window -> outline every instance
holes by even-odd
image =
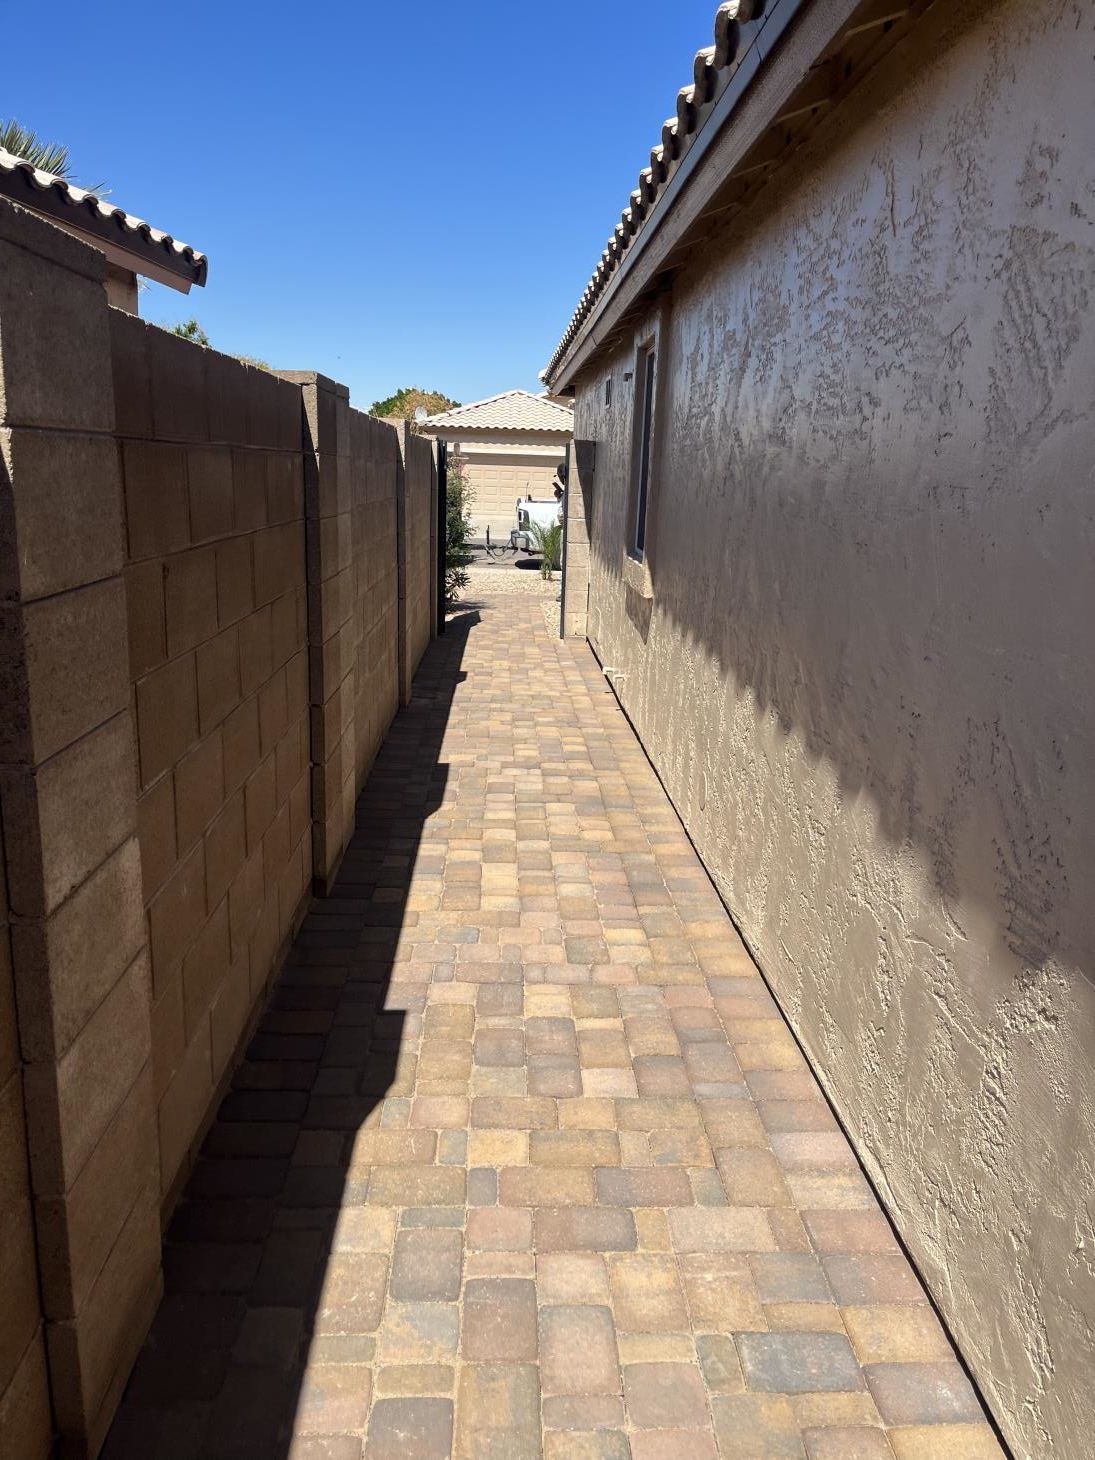
[[[606,408],[610,408],[612,404],[613,390],[613,378],[610,374],[605,380],[604,389],[604,403]]]
[[[640,347],[637,359],[635,377],[635,427],[632,494],[632,555],[641,560],[645,553],[651,465],[656,372],[656,350],[653,342]]]

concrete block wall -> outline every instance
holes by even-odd
[[[437,558],[419,453],[409,519],[397,431],[350,409],[345,388],[314,374],[279,379],[108,308],[102,255],[6,200],[0,209],[0,1089],[0,1456],[34,1460],[55,1448],[77,1457],[97,1454],[161,1292],[161,1230],[312,892],[330,880],[353,824],[355,797],[399,702],[399,664],[415,666],[422,650],[420,566]],[[414,642],[408,650],[398,594],[409,554]],[[407,547],[406,525],[427,539]]]
[[[0,1290],[4,1295],[4,1320],[0,1327],[0,1436],[7,1452],[35,1458],[49,1455],[52,1435],[45,1350],[44,1323],[40,1300],[35,1229],[28,1164],[22,1076],[11,953],[10,926],[2,836],[0,828]]]
[[[149,1007],[150,966],[142,904],[127,647],[120,461],[116,445],[103,256],[10,204],[0,212],[0,408],[3,468],[0,501],[0,810],[20,1069],[14,1079],[9,1005],[3,1010],[6,1111],[0,1181],[4,1194],[4,1252],[17,1262],[24,1288],[12,1306],[9,1288],[0,1318],[7,1383],[0,1454],[40,1454],[43,1385],[41,1337],[26,1280],[33,1268],[27,1239],[23,1149],[28,1154],[54,1426],[72,1453],[97,1450],[160,1292],[160,1221]],[[22,1077],[25,1138],[19,1141],[17,1094]]]
[[[353,684],[358,784],[362,783],[399,705],[399,555],[398,506],[401,488],[400,444],[396,429],[362,412],[349,411],[350,445],[350,482],[355,650]]]
[[[110,326],[124,493],[130,676],[138,755],[138,829],[151,961],[154,1094],[158,1121],[161,1198],[170,1206],[243,1035],[276,965],[276,954],[294,933],[311,880],[311,855],[304,495],[300,388],[217,352],[199,348],[121,311],[111,311]]]
[[[437,447],[431,440],[412,434],[409,423],[405,423],[403,447],[405,514],[405,641],[406,661],[404,674],[405,682],[409,687],[431,637],[437,597],[431,546],[437,511]]]

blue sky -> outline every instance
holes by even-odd
[[[441,389],[463,401],[537,382],[682,85],[691,80],[693,53],[711,42],[716,0],[643,0],[557,5],[481,0],[464,3],[229,3],[207,8],[111,3],[108,25],[101,7],[61,0],[46,64],[8,66],[0,112],[70,146],[79,180],[109,182],[112,200],[208,253],[209,286],[186,297],[154,284],[142,297],[141,314],[162,324],[197,315],[217,348],[264,358],[277,367],[318,369],[348,383],[359,407],[406,384]]]

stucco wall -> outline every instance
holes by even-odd
[[[837,114],[749,217],[676,280],[662,340],[663,383],[649,553],[653,601],[622,582],[631,435],[630,349],[603,360],[578,384],[576,437],[596,442],[589,633],[692,834],[818,1069],[1019,1455],[1086,1454],[1095,1417],[1091,1364],[1095,1301],[1095,731],[1095,452],[1095,85],[1095,9],[1088,3],[966,0],[936,7],[914,38]]]

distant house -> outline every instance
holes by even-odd
[[[207,256],[94,194],[77,187],[0,148],[0,195],[8,198],[95,247],[106,256],[108,269],[107,292],[111,304],[133,314],[138,313],[137,275],[147,277],[183,293],[206,283],[208,264]]]
[[[474,491],[473,518],[477,536],[483,536],[488,524],[493,538],[507,537],[514,521],[516,498],[531,495],[538,498],[550,498],[555,473],[565,457],[573,432],[573,412],[570,406],[548,397],[517,389],[431,416],[419,426],[422,434],[449,444],[450,451],[457,448],[466,464]]]

